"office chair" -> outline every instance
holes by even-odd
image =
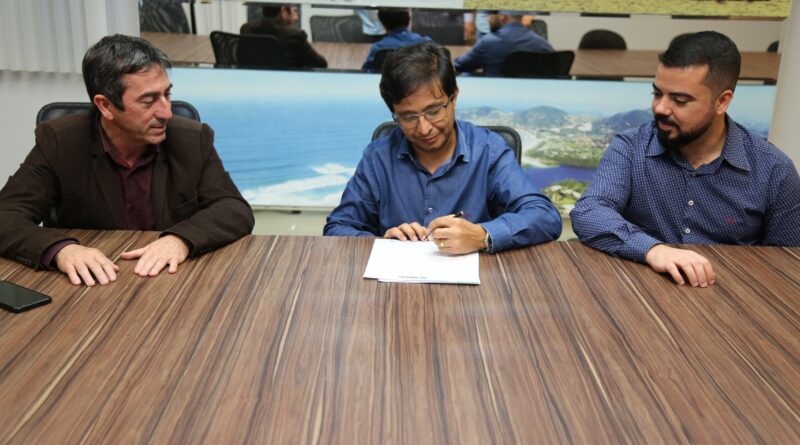
[[[767,52],[774,52],[772,53],[778,52],[779,46],[779,41],[773,41],[767,48]]]
[[[411,28],[414,32],[430,38],[440,45],[464,45],[464,24],[463,11],[442,11],[419,9],[412,9],[411,21]]]
[[[546,40],[547,40],[548,36],[548,30],[546,22],[543,20],[536,18],[530,23],[529,28],[537,34]]]
[[[36,118],[36,126],[40,123],[68,115],[87,113],[91,110],[93,104],[86,102],[55,102],[44,105],[38,112]],[[181,101],[172,101],[172,110],[173,114],[195,120],[200,122],[200,115],[196,108],[187,102]]]
[[[627,49],[626,43],[623,37],[619,34],[609,30],[597,29],[589,31],[582,36],[578,48],[581,49],[618,49],[623,50]]]
[[[218,31],[210,32],[210,38],[215,56],[215,68],[240,68],[263,69],[279,69],[286,67],[286,62],[283,47],[277,37],[271,35],[253,34],[244,34],[240,35]]]
[[[362,43],[372,43],[372,37],[365,35],[362,31],[362,22],[355,14],[348,16],[310,16],[311,35],[312,41],[339,42]]]
[[[517,162],[521,164],[522,144],[520,136],[513,128],[505,126],[479,126],[494,132],[502,137],[511,148],[514,153]],[[372,137],[373,141],[381,137],[387,136],[391,131],[398,127],[398,124],[392,121],[388,121],[380,124],[374,131]]]
[[[144,0],[139,3],[139,15],[140,31],[145,32],[158,32],[181,33],[186,34],[190,33],[189,23],[180,1]]]
[[[507,77],[540,78],[571,79],[571,77],[569,73],[576,54],[572,51],[541,52],[519,51],[514,51],[506,57],[503,69],[503,75]]]

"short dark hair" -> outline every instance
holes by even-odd
[[[271,18],[278,16],[282,9],[285,8],[289,9],[294,5],[290,4],[282,4],[274,5],[267,6],[262,6],[262,13],[263,17]]]
[[[103,94],[117,109],[124,110],[122,98],[126,87],[121,80],[124,75],[145,71],[155,65],[167,70],[171,68],[171,64],[165,53],[142,38],[116,34],[103,38],[87,50],[82,62],[83,76],[90,102],[96,94]]]
[[[422,85],[438,82],[444,92],[448,97],[453,95],[457,87],[455,71],[447,50],[432,41],[423,41],[416,44],[402,47],[391,52],[385,59],[380,84],[380,92],[383,99],[391,111],[395,111],[393,106],[412,94]]]
[[[408,28],[410,21],[410,15],[408,9],[383,8],[378,11],[378,18],[388,33],[399,29]]]
[[[662,65],[669,68],[687,68],[685,67],[708,65],[708,72],[703,83],[717,94],[727,89],[734,90],[739,77],[741,64],[741,56],[736,46],[732,40],[723,34],[713,31],[704,31],[702,32],[681,35],[673,39],[666,51],[659,55],[659,60]]]

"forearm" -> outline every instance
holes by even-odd
[[[492,251],[497,252],[555,240],[560,236],[562,229],[562,221],[558,212],[549,200],[543,198],[529,203],[524,207],[516,211],[507,212],[490,221],[485,222],[481,224],[489,234],[492,240]]]
[[[190,250],[189,257],[195,257],[200,256],[210,251],[231,243],[252,232],[254,224],[254,217],[251,207],[242,199],[231,197],[220,199],[200,210],[189,218],[174,225],[166,230],[162,234],[175,234],[186,241]]]

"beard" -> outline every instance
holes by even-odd
[[[655,122],[661,122],[673,126],[677,131],[677,135],[670,137],[670,130],[663,130],[656,125],[657,133],[657,137],[661,145],[666,148],[672,150],[678,149],[700,138],[710,127],[714,120],[710,119],[693,129],[684,132],[675,122],[671,120],[666,115],[654,114]]]

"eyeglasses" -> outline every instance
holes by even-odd
[[[445,104],[432,107],[420,113],[414,113],[392,114],[395,122],[404,127],[414,127],[418,124],[420,116],[424,116],[425,120],[430,123],[435,123],[443,119],[446,114],[446,109],[453,99],[451,94]]]

